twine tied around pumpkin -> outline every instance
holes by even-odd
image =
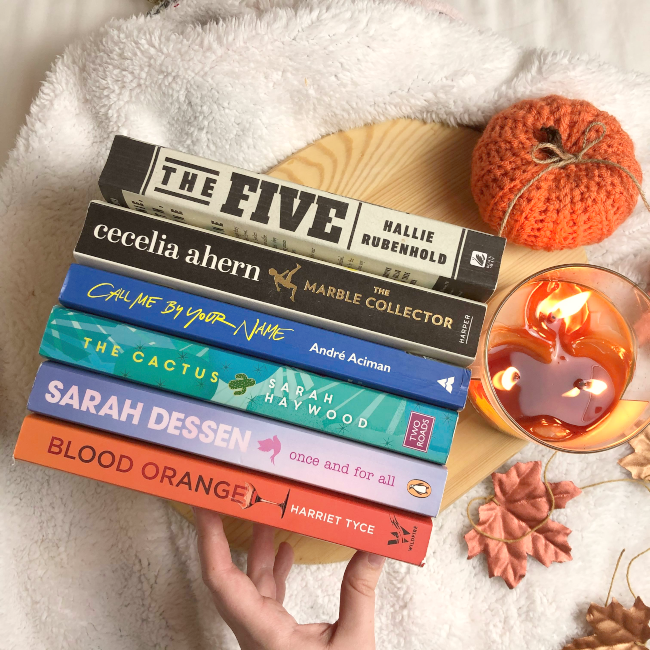
[[[513,197],[508,206],[497,235],[502,236],[509,217],[516,202],[532,185],[548,172],[554,169],[560,169],[569,165],[590,163],[607,165],[617,168],[628,176],[636,187],[646,208],[650,213],[650,205],[639,182],[630,170],[613,161],[595,158],[585,158],[584,154],[591,148],[603,140],[607,131],[606,126],[602,122],[594,121],[585,130],[583,136],[583,148],[575,154],[569,152],[564,149],[560,132],[555,127],[544,127],[540,129],[546,133],[548,141],[538,143],[531,151],[531,158],[536,164],[546,166]],[[596,126],[602,127],[602,132],[595,139],[588,140],[589,132]],[[539,157],[537,152],[544,152],[547,156]]]

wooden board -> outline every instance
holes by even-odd
[[[293,155],[269,172],[271,176],[357,199],[479,230],[486,230],[470,192],[471,153],[480,133],[467,128],[454,128],[411,120],[396,120],[327,136]],[[491,429],[469,403],[461,414],[448,463],[449,474],[442,504],[446,508],[505,462],[524,446],[526,442]],[[559,264],[587,261],[583,249],[548,253],[507,244],[498,287],[507,287],[542,269]],[[278,530],[275,542],[287,541],[294,546],[296,562],[310,564],[347,560],[354,553],[351,549]],[[242,520],[224,517],[226,532],[232,548],[247,550],[253,524]],[[182,514],[192,521],[191,508],[180,504],[173,504]]]

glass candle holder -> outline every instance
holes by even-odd
[[[650,298],[636,285],[618,273],[591,265],[565,265],[547,269],[496,295],[489,305],[475,363],[471,366],[470,399],[478,411],[500,430],[565,452],[586,453],[609,449],[630,440],[650,423]]]

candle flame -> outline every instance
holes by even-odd
[[[606,382],[595,379],[584,381],[580,380],[579,385],[562,394],[565,397],[576,397],[581,393],[581,389],[591,393],[595,395],[599,395],[605,391],[608,386]]]
[[[595,379],[591,379],[586,382],[583,389],[595,395],[599,395],[607,389],[607,383],[603,381]]]
[[[559,301],[554,298],[552,294],[539,303],[536,312],[536,317],[543,313],[547,316],[553,316],[560,319],[565,319],[578,313],[586,304],[592,292],[590,291],[584,291]]]
[[[517,368],[511,366],[505,370],[496,373],[492,379],[493,385],[499,390],[503,390],[508,391],[512,389],[521,378],[520,374]]]

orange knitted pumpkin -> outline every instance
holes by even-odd
[[[601,163],[587,161],[591,158],[611,161],[625,168],[641,183],[642,171],[634,155],[633,142],[614,117],[585,101],[551,96],[540,99],[521,101],[496,115],[489,122],[473,152],[471,189],[484,221],[498,232],[510,207],[509,213],[501,234],[510,241],[537,249],[556,250],[597,243],[609,236],[631,213],[636,205],[639,193],[632,179],[623,170]],[[555,167],[549,163],[549,159],[561,160],[552,151],[576,154],[602,136],[601,140],[584,152],[581,163]],[[552,167],[534,182],[513,202],[517,194],[547,167]],[[550,141],[560,145],[551,151],[540,143]]]

